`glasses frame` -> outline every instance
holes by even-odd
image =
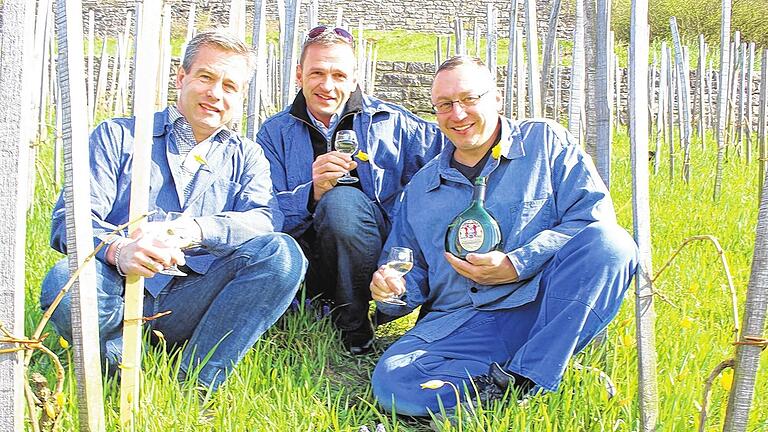
[[[331,31],[349,43],[354,45],[354,38],[352,34],[346,30],[342,28],[338,27],[331,27],[323,25],[319,25],[309,30],[306,37],[305,44],[317,38],[330,31]]]
[[[467,107],[476,105],[480,102],[483,97],[490,93],[490,89],[480,94],[468,94],[462,98],[453,100],[440,102],[437,104],[432,104],[433,113],[438,114],[446,114],[450,113],[453,109],[453,105],[457,104],[464,109]],[[450,103],[450,107],[445,110],[438,109],[438,106],[444,106],[448,107]]]

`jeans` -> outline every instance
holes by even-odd
[[[188,276],[175,277],[155,298],[145,294],[143,312],[147,317],[169,309],[172,313],[147,324],[150,328],[161,332],[169,345],[180,345],[187,342],[182,353],[181,375],[186,375],[189,368],[198,367],[209,353],[213,352],[210,358],[201,368],[198,379],[202,385],[216,389],[262,334],[277,321],[290,304],[304,276],[307,264],[299,247],[290,236],[280,233],[268,233],[256,237],[240,246],[235,252],[215,260],[206,274],[190,272]],[[114,267],[96,260],[96,280],[98,300],[101,350],[105,368],[114,373],[121,360],[122,346],[122,324],[124,308],[124,279],[118,275]],[[43,310],[49,306],[70,276],[65,258],[59,261],[48,274],[43,282],[40,302]],[[70,311],[71,301],[67,293],[52,315],[51,322],[59,334],[68,340],[72,339]]]
[[[372,378],[373,395],[387,412],[395,408],[398,414],[427,417],[428,411],[439,412],[438,395],[447,410],[457,404],[453,389],[447,385],[437,390],[420,389],[420,384],[433,379],[453,382],[464,395],[464,388],[473,389],[468,377],[488,374],[490,362],[497,362],[507,369],[530,379],[543,389],[556,391],[571,356],[581,350],[615,317],[635,272],[637,260],[636,246],[627,232],[615,225],[593,223],[571,239],[544,268],[539,293],[533,302],[508,310],[480,311],[463,326],[447,337],[428,343],[417,337],[405,335],[387,349],[375,368]]]
[[[368,316],[369,304],[371,298],[369,286],[372,275],[376,270],[383,244],[389,231],[389,226],[379,206],[355,187],[338,186],[325,193],[318,203],[315,210],[312,229],[299,239],[310,263],[306,281],[309,296],[321,295],[333,301],[335,305],[333,316],[336,326],[343,331],[367,333],[373,334]]]

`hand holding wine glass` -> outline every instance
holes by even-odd
[[[194,247],[199,239],[195,239],[187,225],[195,222],[183,213],[170,211],[160,214],[154,219],[163,221],[158,223],[153,232],[156,241],[167,247],[182,250]],[[188,276],[178,268],[177,263],[170,266],[157,273],[175,276]]]
[[[353,130],[341,130],[337,132],[335,142],[335,150],[341,153],[352,155],[357,151],[358,145],[357,136]],[[344,184],[352,184],[358,182],[358,178],[351,176],[349,172],[346,172],[343,176],[337,179],[337,183]]]
[[[389,270],[396,273],[401,278],[411,270],[413,266],[413,253],[411,249],[403,247],[391,247],[385,267]],[[400,295],[392,294],[391,297],[381,300],[382,302],[402,306],[407,304],[399,298],[406,293],[402,292]]]

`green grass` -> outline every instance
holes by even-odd
[[[144,375],[137,431],[357,431],[361,425],[383,424],[387,431],[425,431],[425,424],[379,411],[372,399],[368,383],[377,355],[354,359],[345,354],[334,330],[326,320],[317,321],[310,310],[287,314],[263,336],[217,394],[210,395],[209,410],[203,411],[198,403],[196,390],[188,384],[180,385],[174,379],[179,357],[160,348],[149,349],[143,360]],[[654,286],[675,306],[661,301],[656,302],[660,431],[696,430],[704,379],[719,362],[733,356],[729,295],[719,258],[710,244],[698,243],[687,247]],[[667,152],[663,149],[660,173],[651,179],[651,207],[654,268],[658,270],[680,243],[692,235],[711,234],[718,238],[724,248],[741,303],[745,297],[754,243],[757,207],[757,165],[733,159],[726,165],[722,199],[716,203],[711,200],[715,161],[712,142],[704,153],[694,144],[691,184],[668,179]],[[634,295],[633,288],[609,331],[606,344],[590,349],[576,357],[582,364],[601,368],[613,378],[618,390],[616,398],[608,400],[595,374],[569,368],[558,392],[535,397],[526,405],[494,406],[469,419],[463,430],[486,431],[529,430],[534,431],[630,431],[638,429],[637,384],[637,355],[634,334]],[[28,218],[26,327],[29,334],[40,316],[37,304],[38,287],[47,269],[60,257],[47,247],[50,211],[55,196],[48,170],[41,170],[37,196]],[[626,135],[618,133],[614,143],[612,192],[620,223],[631,231],[632,216],[629,144]],[[768,401],[763,390],[768,379],[768,355],[763,355],[749,431],[768,430]],[[719,378],[713,387],[707,431],[720,430],[726,407],[726,391]],[[67,375],[62,430],[75,430],[79,425],[71,370]],[[114,381],[106,385],[105,402],[108,430],[118,430],[119,392]],[[384,346],[414,323],[411,317],[378,329]],[[68,364],[72,349],[62,349],[53,335],[45,341]],[[38,355],[31,366],[53,378],[48,362]],[[41,165],[50,166],[50,149],[42,148]],[[446,424],[442,430],[458,430]]]

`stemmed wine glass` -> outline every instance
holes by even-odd
[[[412,269],[413,265],[413,253],[411,249],[403,247],[392,247],[389,252],[387,261],[385,266],[397,272],[399,277],[402,277]],[[380,301],[386,303],[403,306],[407,304],[399,298],[406,292],[402,292],[399,296],[394,294],[390,297]]]
[[[157,219],[163,218],[156,234],[156,239],[168,247],[175,247],[183,249],[189,246],[190,240],[184,237],[183,233],[179,232],[175,226],[174,221],[186,216],[183,213],[170,211],[160,215]],[[174,264],[158,272],[160,274],[175,276],[187,276],[187,273],[180,270],[176,264]]]
[[[358,143],[356,135],[353,130],[341,130],[337,132],[335,140],[335,150],[341,153],[352,155],[358,150]],[[352,184],[358,182],[358,178],[351,176],[349,172],[346,172],[343,176],[337,179],[337,183],[344,184]]]

